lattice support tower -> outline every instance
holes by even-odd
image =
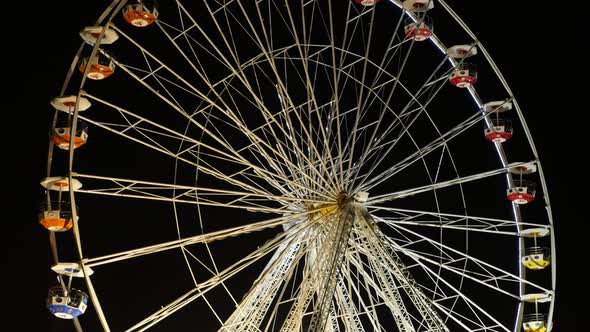
[[[365,210],[361,215],[365,222],[366,226],[359,229],[373,248],[373,254],[380,264],[386,264],[385,268],[394,278],[407,295],[409,299],[424,320],[428,332],[450,332],[444,322],[432,305],[427,297],[422,291],[395,251],[389,245],[385,245],[386,242],[385,237],[375,223],[373,217]]]

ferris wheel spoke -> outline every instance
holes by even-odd
[[[184,110],[180,109],[170,101],[167,102],[180,112],[183,116],[188,117],[189,121],[205,133],[212,138],[229,152],[227,153],[223,153],[224,156],[230,156],[234,159],[238,159],[240,162],[244,162],[243,158],[236,158],[241,156],[241,155],[234,153],[233,149],[225,139],[220,135],[214,133],[203,125],[195,121],[195,119],[189,116]],[[141,117],[114,105],[107,102],[103,100],[100,101],[112,107],[120,112],[124,112],[128,116],[133,116],[137,118],[140,118],[144,121],[148,121]],[[188,138],[185,136],[183,136],[183,140]],[[195,142],[193,138],[188,140]],[[219,152],[219,148],[213,151]],[[154,122],[150,122],[151,125],[154,125]],[[165,99],[163,96],[159,95],[161,98]],[[202,145],[202,143],[198,142],[197,143]]]
[[[444,63],[450,58],[446,55],[431,73],[425,80],[415,93],[409,94],[412,96],[396,117],[399,120],[409,115],[408,110],[415,104],[419,105],[417,109],[420,111],[414,117],[407,125],[407,129],[401,132],[399,137],[395,141],[396,144],[403,134],[407,133],[407,130],[422,112],[428,114],[426,111],[426,107],[430,104],[442,89],[445,83],[443,80],[447,78],[451,68],[439,75],[436,75],[439,71]],[[399,86],[399,74],[385,82],[387,83],[393,82],[393,87],[385,100],[388,105],[393,95],[394,90]],[[435,91],[428,95],[424,103],[420,103],[419,98],[426,94],[429,90]],[[394,126],[390,126],[383,135],[391,131]],[[382,75],[383,71],[379,71],[379,75]],[[436,127],[435,123],[430,119],[433,125]],[[436,83],[438,87],[431,86]],[[442,134],[437,129],[438,135]],[[404,64],[407,59],[407,57],[405,57]]]
[[[197,235],[190,237],[149,246],[122,252],[114,253],[98,257],[86,258],[83,260],[87,267],[92,267],[112,263],[141,256],[160,252],[177,248],[186,247],[195,244],[203,244],[251,233],[273,228],[301,220],[308,216],[308,212],[299,213],[268,219],[258,222]],[[292,232],[288,232],[290,235]]]
[[[203,45],[187,35],[184,36],[188,41],[192,42],[204,49],[210,48],[208,54],[220,62],[243,82],[248,87],[247,80],[237,72],[240,65],[240,61],[233,37],[231,37],[232,31],[229,18],[233,17],[233,13],[228,16],[228,10],[229,6],[237,2],[231,1],[214,10],[209,3],[203,2],[210,19],[216,29],[207,30],[203,25],[204,22],[199,22],[191,13],[180,1],[176,1],[180,13],[186,16],[191,23],[191,27],[198,31],[199,35],[205,38],[207,45]],[[194,61],[189,60],[188,56],[184,50],[175,40],[170,34],[162,30],[176,47],[177,51],[183,55],[189,65]],[[251,32],[246,29],[236,18],[234,21],[241,28],[240,31],[246,33],[249,39],[253,39]],[[225,19],[227,31],[222,28],[220,22],[220,18]],[[220,36],[222,43],[217,43],[213,40]],[[193,50],[193,56],[198,62],[198,57]],[[258,98],[256,94],[252,91],[252,97]],[[205,69],[199,72],[205,73]],[[226,32],[229,32],[229,37]]]
[[[341,40],[340,49],[343,50],[356,50],[354,44],[355,38],[361,38],[364,43],[369,39],[366,35],[365,29],[362,22],[364,16],[370,16],[369,21],[370,26],[374,20],[375,12],[374,7],[365,7],[360,11],[355,8],[353,4],[349,2],[347,7],[346,22]],[[340,72],[334,79],[334,86],[342,86],[341,92],[344,93],[349,78],[356,76],[351,74],[355,64],[360,63],[366,63],[371,60],[366,56],[368,52],[368,47],[364,47],[358,51],[359,55],[363,51],[364,56],[357,57],[355,52],[341,52],[340,55],[339,63],[333,62],[334,68],[339,68]],[[357,59],[348,63],[348,56],[353,55]],[[342,84],[340,74],[346,73],[346,77]],[[370,34],[372,32],[372,28],[368,28]],[[359,80],[365,85],[364,79]],[[334,21],[332,19],[332,29],[334,25]],[[339,100],[341,99],[341,95],[337,95]]]
[[[77,192],[101,195],[140,198],[151,200],[166,201],[202,205],[228,207],[262,212],[283,213],[287,212],[284,206],[272,207],[278,203],[282,202],[287,206],[297,202],[311,204],[326,204],[326,201],[303,198],[273,195],[267,192],[245,192],[193,186],[144,181],[76,173],[76,178],[85,179],[91,179],[95,188],[83,189],[78,189]],[[195,199],[198,193],[199,200]]]
[[[244,70],[245,66],[241,66],[237,69],[233,69],[234,73],[233,73],[243,84],[247,88],[250,93],[249,97],[255,99],[260,110],[262,115],[266,116],[266,123],[269,124],[272,117],[270,113],[263,104],[259,97],[260,93],[260,86],[256,92],[250,84],[245,76]],[[225,41],[226,45],[229,45],[228,37],[227,39],[222,30],[219,26],[216,19],[214,18],[219,31],[222,35]],[[259,144],[262,140],[256,139],[251,140],[253,144]],[[246,32],[246,28],[241,24],[242,29]],[[256,79],[254,84],[258,84],[258,79]],[[250,38],[254,40],[254,38],[250,33]],[[234,59],[238,62],[237,58],[234,55]],[[261,153],[265,150],[260,149]],[[230,94],[229,98],[233,99]],[[245,129],[249,130],[246,125]],[[242,93],[236,90],[240,94]],[[268,160],[272,160],[270,157]]]
[[[284,140],[285,148],[292,154],[296,156],[297,164],[300,173],[304,175],[308,174],[306,178],[313,177],[319,177],[321,182],[322,182],[334,191],[337,185],[333,179],[325,180],[324,174],[328,171],[324,168],[326,167],[322,160],[322,158],[313,160],[308,158],[304,159],[298,156],[302,155],[297,153],[287,144],[294,138],[298,138],[301,142],[305,141],[303,137],[300,133],[296,133],[293,129],[293,125],[288,115],[289,110],[288,106],[283,104],[283,111],[285,123],[285,127],[289,129],[290,133],[287,137],[290,140]],[[281,102],[284,100],[283,94],[280,89],[277,89]],[[303,109],[304,104],[309,104],[309,102],[303,103],[298,110],[291,110],[291,112],[297,112]],[[312,112],[318,112],[326,105],[323,105]],[[325,154],[329,154],[328,149],[326,149]],[[326,158],[332,160],[331,156],[327,156]],[[307,114],[311,119],[311,112]],[[321,169],[324,169],[324,173],[322,173]],[[333,161],[329,162],[333,165]],[[317,180],[313,181],[317,183]]]
[[[432,304],[442,312],[446,313],[445,318],[452,320],[467,331],[484,330],[489,326],[497,327],[506,332],[511,330],[500,322],[474,300],[467,295],[458,288],[443,278],[438,278],[439,272],[429,267],[421,261],[421,258],[414,256],[409,256],[415,260],[420,267],[438,281],[437,286],[437,290],[441,289],[443,286],[448,289],[449,294],[443,295],[441,294],[436,298],[432,300]],[[462,310],[465,314],[459,312],[459,305],[467,306],[467,310]],[[433,292],[435,295],[441,291]]]
[[[467,262],[471,262],[475,260],[470,257],[460,258],[456,258],[444,263],[437,262],[432,258],[427,257],[432,255],[421,254],[417,251],[404,249],[404,253],[408,255],[413,255],[416,259],[420,259],[424,263],[428,263],[437,268],[440,267],[444,270],[464,279],[474,282],[510,297],[515,301],[519,301],[521,297],[517,294],[511,294],[503,289],[518,286],[522,279],[510,274],[501,274],[497,271],[491,271],[484,267],[475,263],[479,271],[466,270],[463,265]],[[438,278],[435,288],[429,291],[433,291],[436,296],[440,296],[444,299],[449,299],[445,296],[443,296],[435,290],[440,287]],[[533,284],[530,286],[544,290]],[[452,265],[459,265],[458,267]],[[493,273],[498,273],[497,275]]]
[[[346,22],[342,35],[341,42],[337,49],[347,50],[351,49],[354,35],[360,25],[361,17],[368,14],[372,14],[374,8],[366,8],[361,12],[355,9],[351,2],[349,2],[347,7]],[[335,53],[333,56],[333,60],[332,65],[334,69],[346,68],[345,63],[348,52],[340,53],[339,63],[335,61]],[[340,72],[334,77],[334,87],[340,86]],[[334,16],[332,15],[330,20],[332,32],[331,36],[334,36],[333,30],[335,25],[334,22]],[[336,45],[336,39],[332,38],[332,44]],[[332,1],[329,1],[330,8],[334,8],[332,5]],[[341,84],[344,88],[346,85],[346,81]],[[360,56],[356,62],[362,61]],[[337,99],[340,100],[340,95],[336,95]],[[330,14],[333,14],[331,10]]]
[[[519,231],[515,230],[515,224],[519,229],[530,228],[539,228],[548,229],[547,224],[528,222],[524,222],[512,220],[477,216],[470,214],[457,214],[438,212],[419,210],[413,210],[381,206],[370,206],[371,214],[376,214],[381,222],[388,225],[397,224],[409,226],[418,226],[431,227],[461,231],[478,232],[488,233],[501,235],[518,236],[522,235]]]
[[[497,328],[504,331],[507,331],[506,327],[496,322],[492,323],[494,325],[487,324],[483,325],[482,320],[477,318],[471,318],[461,314],[438,303],[434,301],[433,305],[443,313],[451,320],[461,327],[463,330],[472,332],[475,331],[483,331],[487,330],[496,331],[495,329]],[[455,297],[459,299],[459,296]]]
[[[520,276],[505,270],[504,268],[494,265],[480,258],[475,257],[452,247],[438,240],[436,240],[402,226],[398,225],[392,225],[396,230],[409,235],[416,239],[412,242],[424,241],[432,247],[432,253],[427,253],[420,250],[413,250],[410,246],[414,243],[410,242],[405,247],[397,243],[391,237],[387,237],[387,241],[395,250],[399,250],[415,260],[421,260],[421,263],[427,263],[435,267],[439,267],[447,271],[462,277],[469,279],[475,283],[492,289],[497,292],[514,298],[520,301],[520,294],[512,294],[506,290],[510,284],[514,285],[525,284],[532,289],[537,290],[543,293],[548,293],[547,289],[533,282],[524,279]],[[516,288],[513,291],[518,292]]]
[[[195,289],[189,292],[158,312],[126,331],[143,330],[155,324],[173,313],[177,310],[198,298],[203,298],[218,320],[223,323],[210,301],[206,299],[205,294],[214,288],[221,287],[231,296],[231,294],[224,283],[229,279],[263,256],[267,256],[271,252],[281,252],[280,248],[284,248],[286,243],[300,245],[293,240],[301,237],[313,223],[299,223],[284,232],[280,233],[272,240],[267,242],[264,246],[220,272],[215,271],[191,254],[192,258],[207,269],[211,275],[210,279],[199,284],[195,279]],[[196,244],[206,244],[214,241],[218,241],[243,234],[268,228],[262,224],[272,227],[268,222],[273,222],[279,219],[286,219],[283,221],[288,223],[291,219],[282,218],[277,219],[215,232],[201,235],[177,241],[170,242],[111,255],[83,260],[83,264],[89,267],[116,262],[122,260],[172,249],[179,248],[188,253],[188,248]],[[270,267],[276,257],[272,257],[267,265],[267,269]],[[295,216],[297,220],[301,220],[302,216]]]
[[[401,191],[376,196],[370,199],[367,203],[369,205],[373,205],[418,194],[448,187],[462,184],[494,176],[508,173],[512,168],[531,164],[531,162],[522,162],[518,163],[514,163],[507,167],[498,168],[493,170],[487,171],[480,173],[440,182]]]
[[[342,140],[343,133],[352,130],[347,126],[352,126],[355,124],[347,124],[347,117],[354,113],[365,113],[365,111],[354,108],[342,112],[341,110],[336,108],[339,103],[337,99],[333,104],[330,119],[336,123],[335,135],[337,139],[331,144],[338,153],[338,167],[342,168],[347,159],[349,164],[353,157],[354,156],[350,155],[352,141],[352,136],[345,135],[345,143]],[[367,132],[373,127],[377,126],[378,120],[367,123],[360,124],[360,121],[365,117],[356,115],[358,116],[354,118],[359,121],[357,125],[357,130],[359,133],[359,137],[365,137]],[[349,79],[360,86],[364,86],[364,83],[350,73],[343,72],[343,69],[337,69],[338,75],[342,75],[346,76],[347,80]],[[330,138],[334,128],[332,125],[327,128]],[[376,98],[381,98],[376,95],[377,91],[373,91],[368,87],[365,88],[372,91]],[[350,173],[352,169],[356,169],[355,164],[347,171]],[[364,61],[361,57],[354,62]],[[345,172],[340,169],[341,175]]]
[[[216,91],[209,80],[203,76],[203,72],[193,66],[193,70],[203,81],[209,91],[204,92],[199,89],[182,75],[169,66],[161,59],[151,52],[120,29],[113,25],[113,28],[134,46],[141,54],[148,69],[137,69],[117,61],[117,65],[138,82],[147,87],[155,94],[158,95],[155,88],[151,87],[147,81],[148,77],[155,77],[157,85],[163,87],[162,82],[168,82],[171,86],[173,85],[186,93],[198,98],[202,101],[221,112],[225,111],[224,107],[228,108],[223,102],[223,100],[219,100],[223,105],[218,105],[210,94],[215,94]],[[170,79],[162,74],[157,73],[161,71],[170,74]],[[167,102],[174,108],[179,108],[174,102]],[[168,98],[161,96],[163,100],[175,98],[169,94]],[[169,39],[174,39],[174,38],[166,34]],[[154,62],[155,68],[150,62]],[[182,55],[186,55],[179,50]],[[139,76],[140,73],[144,76]]]
[[[381,218],[385,224],[397,224],[407,226],[411,226],[428,227],[437,229],[458,231],[465,232],[476,232],[499,235],[520,236],[519,232],[513,230],[515,224],[514,222],[497,225],[497,224],[482,223],[482,224],[470,223],[471,219],[464,218],[443,220],[437,219],[430,219],[402,220]],[[504,228],[511,230],[500,230]],[[523,223],[519,223],[520,226],[524,225]],[[527,224],[537,226],[539,225]]]

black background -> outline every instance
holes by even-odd
[[[580,16],[569,8],[549,7],[540,2],[498,1],[454,1],[454,7],[488,50],[507,80],[522,108],[538,149],[549,191],[554,218],[558,260],[554,331],[584,330],[582,323],[582,309],[587,307],[586,269],[588,260],[588,233],[583,233],[589,220],[586,213],[587,163],[583,158],[588,153],[586,129],[587,105],[581,103],[581,88],[585,87],[584,54],[581,50],[587,31],[578,29]],[[47,126],[50,114],[49,100],[58,94],[66,72],[79,44],[78,32],[81,27],[92,24],[108,1],[93,0],[88,2],[58,1],[44,1],[40,3],[23,3],[23,8],[14,8],[4,13],[6,42],[3,46],[5,76],[4,87],[5,143],[10,150],[3,158],[8,185],[4,186],[5,217],[4,240],[5,265],[3,269],[9,291],[14,293],[3,306],[4,324],[10,324],[15,331],[53,331],[51,323],[54,319],[44,307],[50,256],[46,231],[38,225],[35,214],[39,197],[39,181],[43,178],[47,149]],[[7,24],[8,15],[14,16],[14,23]],[[17,236],[12,229],[17,224]]]

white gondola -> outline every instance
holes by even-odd
[[[484,111],[487,113],[502,113],[507,111],[512,110],[513,106],[512,102],[508,101],[492,101],[484,104]]]
[[[81,112],[86,111],[91,106],[91,102],[87,98],[83,97],[78,98],[77,96],[72,95],[68,96],[62,96],[53,98],[49,103],[56,109],[63,112],[72,113],[75,108],[77,102],[78,104],[78,111]]]
[[[79,263],[71,262],[61,262],[54,264],[51,268],[55,273],[69,277],[70,276],[80,278],[84,278],[84,273]],[[89,267],[85,267],[86,273],[89,276],[93,274],[93,270]]]
[[[471,57],[477,54],[477,47],[474,45],[457,45],[450,47],[447,49],[447,53],[451,58],[458,59],[463,59]]]
[[[58,191],[69,191],[71,186],[73,190],[77,190],[81,188],[83,184],[76,179],[72,179],[71,184],[69,177],[58,176],[56,177],[48,177],[41,181],[41,185],[45,188],[49,190]]]
[[[380,2],[382,0],[355,0],[356,3],[365,6],[373,6]]]
[[[551,301],[552,299],[552,294],[550,293],[533,293],[529,294],[523,294],[520,299],[524,302],[533,303],[546,303]]]
[[[537,170],[537,166],[533,163],[526,163],[528,164],[518,165],[520,166],[511,167],[510,166],[515,164],[508,165],[510,168],[510,172],[513,174],[518,175],[522,175],[535,173]]]
[[[523,230],[520,232],[520,236],[527,238],[538,238],[547,236],[550,234],[550,230],[548,228],[536,227],[535,228],[531,228]]]
[[[434,0],[405,0],[402,4],[403,8],[409,11],[414,12],[424,12],[433,8],[434,8]]]
[[[79,34],[83,40],[90,44],[95,44],[104,29],[104,34],[101,40],[101,45],[113,44],[119,37],[115,30],[107,27],[106,29],[102,26],[87,26],[81,30]]]

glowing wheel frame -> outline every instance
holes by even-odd
[[[474,84],[452,93],[453,100],[437,106],[440,91],[456,89],[447,78],[464,60],[449,57],[438,31],[419,43],[405,35],[403,21],[409,17],[419,24],[422,16],[402,9],[402,1],[381,1],[367,7],[354,1],[253,2],[230,1],[187,4],[163,0],[148,33],[126,24],[121,15],[125,3],[114,1],[97,24],[113,30],[120,37],[109,47],[124,49],[114,61],[118,71],[103,82],[86,83],[87,68],[79,78],[69,75],[61,95],[75,95],[71,129],[74,133],[78,118],[120,140],[134,143],[147,154],[168,156],[172,166],[153,170],[173,176],[170,183],[157,178],[135,178],[75,170],[74,148],[62,153],[67,167],[59,169],[57,152],[50,145],[47,187],[48,196],[67,188],[73,206],[80,195],[139,201],[175,212],[167,225],[177,232],[171,239],[162,231],[160,241],[140,248],[113,251],[95,257],[84,255],[114,228],[92,226],[92,212],[78,218],[73,208],[73,233],[82,271],[92,268],[94,275],[83,275],[93,309],[104,330],[137,331],[155,326],[196,301],[195,318],[216,322],[219,331],[298,330],[303,329],[360,331],[397,326],[400,331],[523,330],[522,318],[531,314],[551,330],[555,276],[555,260],[528,280],[520,260],[527,244],[521,232],[529,228],[549,230],[543,238],[554,254],[550,208],[540,219],[528,220],[526,208],[506,200],[505,190],[513,185],[511,169],[534,163],[540,187],[536,196],[549,207],[547,190],[536,150],[522,113],[507,84],[488,52],[445,1],[437,1],[429,11],[439,10],[464,38],[464,44],[477,47],[478,70],[493,73],[522,128],[507,144],[521,144],[533,158],[506,155],[502,145],[484,140],[480,126],[491,121]],[[93,280],[101,277],[101,265],[117,266],[141,256],[143,261],[162,253],[183,258],[184,262],[168,304],[153,303],[153,311],[121,328],[114,315],[128,312],[101,306],[102,299],[118,295],[95,291]],[[94,25],[95,42],[80,49],[109,56]],[[225,210],[232,223],[220,228],[211,224],[222,216],[212,211]],[[484,203],[513,216],[491,215],[481,204],[479,194],[488,197]],[[532,311],[529,304],[532,293],[545,300]],[[482,162],[486,153],[496,154],[498,162],[491,166]],[[90,100],[94,106],[82,113],[76,100]],[[178,216],[189,209],[194,212],[192,223]],[[251,288],[233,286],[241,278],[253,283]],[[503,260],[489,253],[510,248]],[[90,139],[83,149],[102,144],[99,140]],[[237,250],[242,256],[228,263],[223,256],[235,256]],[[488,150],[469,148],[466,143],[485,146]],[[55,253],[60,241],[52,241]],[[459,171],[468,164],[470,173]]]

